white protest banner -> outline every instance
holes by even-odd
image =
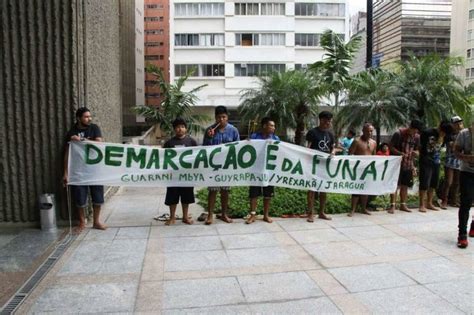
[[[394,192],[397,187],[401,158],[396,156],[337,156],[330,158],[328,154],[284,142],[253,140],[229,143],[215,146],[203,146],[166,149],[148,146],[128,145],[98,142],[71,142],[69,154],[69,185],[148,186],[265,186],[269,185],[299,189],[350,194],[362,194],[377,195]]]

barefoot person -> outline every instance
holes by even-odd
[[[443,143],[447,128],[447,122],[442,122],[438,128],[430,128],[423,131],[420,137],[420,159],[419,164],[420,168],[419,181],[419,212],[426,212],[428,209],[437,211],[440,209],[433,205],[433,200],[434,192],[438,187],[438,183],[441,159],[440,158],[441,147]]]
[[[331,155],[335,155],[335,139],[334,135],[330,130],[333,117],[333,113],[326,111],[322,111],[319,115],[319,126],[308,131],[306,138],[309,148],[317,150]],[[326,203],[327,197],[327,193],[323,192],[308,191],[307,195],[308,213],[307,222],[314,222],[313,212],[314,208],[315,194],[319,195],[319,219],[331,220],[331,218],[325,214]]]
[[[357,139],[353,142],[349,150],[349,155],[375,155],[377,147],[376,141],[372,139],[372,135],[374,128],[371,123],[365,123],[363,127],[363,134]],[[347,216],[353,216],[360,201],[362,210],[360,211],[365,214],[370,215],[370,212],[366,209],[367,205],[368,195],[357,195],[353,194],[351,200],[351,211]]]
[[[272,220],[269,215],[269,211],[271,200],[274,194],[274,187],[272,186],[258,187],[260,186],[249,186],[250,210],[250,217],[246,221],[247,225],[255,222],[256,218],[257,198],[263,195],[263,220],[269,223],[272,223]],[[261,131],[251,134],[250,139],[255,140],[265,140],[270,139],[280,141],[279,137],[274,134],[275,130],[275,122],[268,117],[264,117],[261,121]]]
[[[455,141],[454,151],[457,157],[461,161],[460,172],[460,191],[461,195],[460,200],[460,204],[458,216],[459,222],[458,228],[459,230],[457,246],[461,248],[465,248],[468,246],[467,233],[467,227],[469,219],[469,213],[472,203],[474,200],[474,127],[474,121],[473,121],[470,128],[463,129],[459,134]],[[471,221],[471,225],[469,235],[470,237],[474,237],[474,221]]]
[[[100,214],[101,206],[104,202],[104,187],[99,185],[87,186],[80,186],[70,185],[71,193],[74,205],[76,206],[78,212],[79,224],[74,231],[79,234],[85,227],[85,210],[87,203],[88,192],[90,191],[93,207],[93,229],[105,230],[106,226],[100,222]],[[75,112],[76,122],[66,135],[63,184],[67,186],[68,180],[68,160],[69,142],[72,141],[85,141],[83,140],[102,142],[102,136],[101,131],[98,125],[92,123],[92,116],[90,110],[85,107],[81,107]]]
[[[398,189],[400,193],[400,211],[411,212],[411,210],[407,207],[408,189],[413,186],[413,179],[416,174],[415,159],[419,154],[420,139],[419,134],[423,128],[421,122],[417,120],[413,120],[408,128],[403,128],[394,133],[390,142],[390,154],[393,155],[402,156],[402,159],[398,183]],[[391,205],[387,212],[393,214],[396,208],[396,202],[397,190],[395,193],[390,195]]]
[[[165,200],[165,205],[168,205],[170,209],[170,218],[165,223],[165,225],[170,225],[175,224],[175,218],[177,205],[181,198],[181,202],[183,214],[182,222],[186,224],[193,224],[193,220],[188,217],[188,213],[189,205],[195,202],[193,187],[168,187],[167,190]],[[184,147],[197,146],[197,142],[187,134],[187,125],[183,118],[176,118],[172,124],[175,134],[175,136],[164,143],[163,148],[173,148]]]
[[[215,145],[232,142],[240,140],[239,132],[235,127],[228,122],[228,114],[226,106],[217,106],[215,109],[215,117],[216,123],[207,128],[204,137],[203,145]],[[230,224],[233,221],[227,216],[230,187],[208,187],[208,212],[205,224],[209,225],[213,223],[213,213],[217,196],[217,192],[220,192],[222,212],[220,219]]]

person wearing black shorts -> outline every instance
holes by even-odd
[[[93,208],[93,229],[105,230],[106,226],[100,222],[100,216],[101,206],[104,202],[104,187],[99,185],[83,186],[70,185],[71,193],[74,204],[78,210],[79,224],[75,229],[75,233],[81,233],[85,228],[85,209],[88,203],[87,198],[90,191]],[[68,167],[69,141],[93,141],[102,142],[102,136],[101,131],[98,125],[92,123],[92,116],[90,110],[85,107],[81,107],[76,112],[76,123],[68,132],[66,136],[65,143],[64,169],[63,184],[67,185],[68,181]]]
[[[165,200],[165,205],[169,206],[170,210],[170,218],[165,223],[165,225],[170,225],[175,224],[176,216],[175,218],[177,205],[181,200],[183,215],[182,222],[186,224],[193,224],[193,220],[188,217],[189,204],[195,203],[194,192],[194,187],[168,187],[167,190]],[[175,134],[175,136],[167,141],[163,146],[163,148],[173,148],[184,147],[197,146],[197,142],[187,134],[187,125],[183,118],[176,118],[172,124]]]
[[[250,210],[250,215],[246,222],[248,224],[254,223],[256,219],[256,215],[257,201],[258,197],[263,196],[263,219],[265,222],[272,223],[272,220],[269,215],[269,211],[271,199],[274,195],[274,186],[267,186],[263,187],[257,186],[252,186],[249,188]],[[273,120],[268,117],[264,117],[261,121],[261,132],[252,133],[249,139],[252,140],[271,140],[280,141],[279,137],[274,134],[275,130],[275,124]]]

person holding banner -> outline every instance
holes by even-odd
[[[232,142],[241,140],[238,130],[232,124],[228,123],[228,114],[226,106],[217,106],[215,109],[215,117],[216,123],[207,128],[204,136],[203,145],[215,145]],[[220,219],[227,223],[232,223],[232,219],[229,218],[227,214],[228,210],[229,195],[230,187],[226,186],[222,187],[208,187],[208,212],[205,224],[209,225],[213,223],[213,213],[217,196],[217,192],[220,192],[222,212]]]
[[[349,155],[375,155],[376,153],[377,145],[376,141],[372,139],[372,136],[374,128],[371,123],[365,123],[363,127],[363,134],[357,139],[353,142],[349,150]],[[348,215],[349,217],[353,216],[358,205],[360,200],[362,211],[362,213],[369,215],[371,214],[367,209],[368,195],[357,195],[353,194],[351,198],[351,211]]]
[[[74,232],[79,233],[85,229],[85,210],[87,203],[88,192],[90,191],[93,207],[93,229],[105,230],[107,227],[100,222],[100,216],[101,206],[104,202],[104,187],[96,185],[86,186],[80,186],[70,185],[73,202],[77,208],[79,219],[79,223]],[[85,141],[83,140],[102,142],[102,136],[101,131],[98,125],[92,123],[92,116],[90,110],[85,107],[81,107],[75,112],[76,122],[73,127],[69,130],[66,136],[64,166],[63,184],[68,185],[68,165],[69,143],[71,141]]]
[[[250,224],[256,221],[256,216],[257,198],[263,195],[263,221],[270,223],[272,223],[272,220],[269,215],[269,211],[271,199],[274,195],[274,187],[272,186],[261,187],[255,186],[249,186],[250,212],[250,217],[246,221],[247,224]],[[274,134],[275,130],[275,124],[273,120],[269,117],[264,117],[261,121],[261,132],[252,133],[250,136],[251,140],[271,140],[280,141],[279,137]]]
[[[458,228],[459,230],[457,246],[460,248],[465,248],[468,246],[467,233],[467,227],[469,219],[469,212],[474,199],[474,123],[474,119],[470,127],[462,130],[456,139],[454,150],[457,158],[461,161],[460,171],[460,191],[461,195],[460,200],[460,204],[458,216],[459,221]],[[469,236],[474,238],[474,221],[471,221]]]
[[[335,156],[335,139],[334,135],[330,130],[332,124],[333,114],[328,111],[323,111],[318,115],[319,121],[319,125],[316,127],[308,131],[306,138],[309,148],[323,152]],[[319,213],[318,218],[326,220],[331,220],[332,218],[326,215],[325,212],[327,196],[327,192],[319,192]],[[313,213],[315,196],[317,192],[313,191],[308,191],[307,195],[308,211],[308,215],[307,222],[314,222],[314,218]]]
[[[194,187],[167,187],[167,190],[165,200],[165,205],[169,206],[170,210],[170,218],[165,223],[165,225],[171,225],[175,224],[177,203],[178,204],[181,198],[182,209],[183,213],[182,222],[189,225],[193,224],[193,220],[188,217],[189,204],[195,203],[194,192]],[[188,135],[187,134],[187,125],[184,119],[177,117],[172,123],[175,134],[175,136],[164,143],[163,148],[173,148],[184,147],[197,146],[197,141]]]

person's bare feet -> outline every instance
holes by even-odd
[[[419,210],[419,212],[426,213],[427,211],[425,207],[420,207]]]
[[[207,217],[206,222],[205,220],[205,225],[211,225],[213,222],[213,216],[212,214],[208,214]]]
[[[318,216],[319,219],[328,220],[332,220],[332,218],[328,216],[324,213],[320,213]]]
[[[371,214],[367,209],[363,209],[365,210],[362,210],[362,213],[367,215],[371,215]]]
[[[314,222],[314,216],[311,212],[311,214],[308,214],[307,221],[307,222],[312,223]]]
[[[431,204],[432,205],[429,205],[428,204],[427,209],[435,211],[439,211],[440,209]]]
[[[413,212],[405,205],[407,204],[403,203],[401,204],[400,205],[400,211],[409,212]]]
[[[189,217],[188,218],[184,218],[183,217],[182,222],[189,225],[191,225],[195,222]]]
[[[73,229],[73,234],[79,234],[83,232],[86,227],[86,225],[84,224],[80,224]]]
[[[102,230],[106,230],[107,228],[107,226],[99,222],[95,223],[94,223],[92,227],[94,229]]]
[[[256,216],[251,214],[247,220],[245,222],[246,224],[250,224],[254,222],[255,222],[256,218]]]
[[[173,218],[174,219],[170,219],[165,222],[166,227],[167,226],[174,225],[175,223],[175,219]]]
[[[396,209],[395,204],[391,204],[391,207],[386,211],[390,214],[394,214],[395,210]]]
[[[445,202],[443,201],[440,206],[441,209],[446,210],[448,209],[448,206],[447,202]]]
[[[268,223],[272,223],[274,221],[270,218],[272,217],[266,216],[268,217],[264,217],[263,220],[264,221]]]
[[[352,217],[354,215],[354,211],[352,211],[347,214],[348,217]]]
[[[234,221],[230,218],[225,214],[224,214],[220,216],[219,219],[227,223],[231,223]]]

